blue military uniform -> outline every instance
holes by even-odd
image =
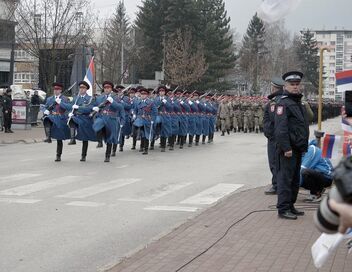
[[[160,135],[161,151],[164,152],[166,147],[166,140],[167,138],[172,136],[172,120],[171,115],[173,111],[173,107],[169,98],[165,96],[163,97],[159,96],[154,99],[154,103],[158,111],[158,113],[159,125],[157,120],[155,125],[160,126],[159,132],[160,130]]]
[[[179,116],[180,124],[179,134],[178,134],[180,138],[180,149],[182,149],[185,142],[186,142],[186,138],[188,133],[188,121],[189,115],[191,111],[190,105],[188,104],[186,100],[181,98],[179,101],[181,110],[181,115]]]

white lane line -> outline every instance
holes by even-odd
[[[91,196],[108,191],[129,185],[137,182],[141,180],[139,179],[117,179],[119,180],[114,180],[106,183],[102,183],[81,189],[67,193],[66,194],[57,196],[57,197],[68,198],[85,198]]]
[[[201,192],[198,194],[188,198],[179,203],[183,204],[202,205],[208,205],[216,202],[227,195],[237,190],[243,186],[243,184],[227,184],[221,183],[206,190]]]
[[[47,181],[43,181],[31,184],[29,184],[12,188],[0,191],[0,195],[7,195],[22,196],[30,194],[36,192],[59,186],[74,182],[75,181],[80,179],[80,177],[76,176],[65,176],[60,178],[52,179]]]
[[[74,201],[72,202],[66,203],[66,205],[71,206],[88,207],[98,207],[103,206],[106,204],[104,203],[91,202],[81,201]]]
[[[170,184],[164,184],[150,192],[150,191],[146,193],[151,195],[148,196],[146,195],[135,198],[121,198],[117,200],[121,201],[140,202],[151,202],[157,199],[162,197],[179,190],[183,188],[193,184],[194,183],[189,182],[188,183]]]
[[[20,160],[20,162],[28,162],[36,160],[34,159],[22,159],[24,160]]]
[[[0,183],[4,183],[8,182],[17,181],[21,180],[26,179],[37,177],[42,175],[43,174],[27,173],[18,173],[20,174],[15,174],[3,177],[0,178]]]
[[[121,169],[126,168],[130,165],[123,165],[115,167],[117,169]]]
[[[27,204],[33,204],[41,201],[43,200],[31,199],[23,199],[7,198],[0,198],[0,202],[5,203],[10,203]]]
[[[144,210],[161,211],[170,211],[187,212],[195,212],[200,208],[194,207],[176,206],[151,206],[149,207],[145,207]]]

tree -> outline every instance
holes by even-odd
[[[240,66],[243,71],[247,75],[247,79],[251,82],[253,93],[258,94],[259,92],[258,84],[258,80],[260,69],[261,59],[263,55],[267,53],[265,46],[265,27],[263,21],[258,17],[256,13],[252,18],[243,39],[242,46],[240,52]]]
[[[100,75],[101,73],[101,80],[108,79],[118,83],[122,83],[123,79],[128,77],[128,72],[132,66],[133,55],[137,53],[133,48],[133,42],[132,31],[123,1],[120,1],[117,6],[112,18],[105,21],[102,43],[100,44],[101,50],[98,60],[101,68]]]
[[[63,69],[67,66],[68,59],[64,60],[61,58],[66,57],[68,53],[73,51],[78,47],[87,43],[92,35],[93,24],[92,15],[89,8],[89,0],[25,0],[19,1],[15,14],[15,18],[18,23],[17,27],[16,38],[20,47],[27,51],[31,55],[36,58],[40,59],[43,83],[41,87],[51,93],[51,88],[49,88],[54,80],[58,80],[57,75],[64,73]]]
[[[199,0],[197,3],[197,8],[200,12],[200,18],[198,36],[200,40],[204,45],[206,61],[209,66],[207,71],[202,80],[201,88],[216,88],[224,84],[221,80],[230,70],[234,68],[236,59],[235,52],[235,48],[233,38],[233,33],[230,28],[230,19],[227,14],[223,0]]]
[[[166,59],[165,72],[167,76],[167,81],[172,84],[184,87],[188,87],[193,83],[198,82],[207,70],[207,66],[205,60],[203,46],[200,44],[195,44],[192,38],[192,34],[190,30],[184,30],[178,29],[175,34],[171,34],[168,38],[166,44]]]
[[[296,44],[296,52],[304,74],[306,80],[309,82],[317,89],[319,84],[319,79],[318,68],[319,62],[317,42],[314,38],[314,34],[309,30],[302,32],[300,37]]]

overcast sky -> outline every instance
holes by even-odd
[[[297,32],[304,28],[317,29],[340,29],[344,28],[345,29],[352,30],[352,0],[302,0],[300,6],[291,14],[286,17],[286,28],[293,32]],[[226,8],[231,19],[231,27],[236,29],[241,35],[246,31],[249,21],[259,7],[261,0],[225,0]],[[99,12],[101,17],[104,15],[111,14],[119,0],[92,0],[94,6]],[[141,4],[142,0],[124,0],[127,12],[132,20],[135,19],[138,8],[137,6]]]

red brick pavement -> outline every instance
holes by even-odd
[[[326,265],[320,270],[315,269],[312,260],[310,250],[311,246],[320,234],[316,229],[311,220],[315,210],[306,210],[306,215],[294,221],[279,219],[275,210],[253,213],[230,229],[225,237],[201,256],[197,258],[182,269],[177,269],[208,248],[223,235],[231,225],[252,211],[266,209],[273,209],[268,207],[276,203],[276,196],[267,196],[263,194],[264,188],[258,188],[235,194],[200,215],[159,240],[150,244],[144,249],[131,256],[112,268],[109,272],[201,272],[272,271],[352,271],[352,256],[348,256],[346,246],[340,246],[335,255],[331,257]],[[296,205],[308,205],[299,200]]]

